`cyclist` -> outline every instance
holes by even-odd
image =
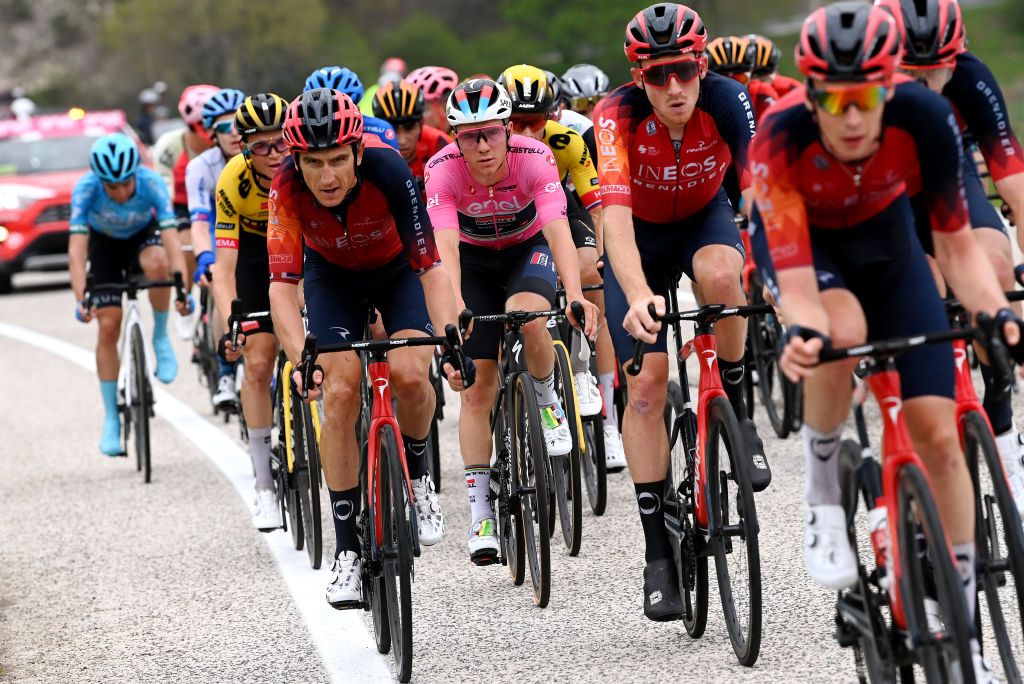
[[[745,86],[749,92],[754,106],[755,117],[759,118],[766,109],[778,99],[778,94],[767,82],[751,78],[755,63],[756,47],[749,38],[736,36],[716,37],[708,43],[706,51],[710,69],[715,72],[732,78]]]
[[[542,143],[519,135],[512,135],[508,125],[513,103],[504,88],[491,79],[472,79],[456,87],[447,100],[447,119],[457,139],[429,160],[426,170],[427,207],[440,253],[450,275],[459,311],[467,305],[477,314],[511,310],[547,310],[554,304],[556,268],[569,300],[584,302],[587,334],[592,337],[597,323],[597,307],[582,298],[579,264],[566,217],[565,198],[551,151]],[[490,416],[498,386],[497,358],[501,329],[497,324],[477,324],[466,344],[466,352],[478,362],[477,383],[462,395],[459,432],[472,515],[468,544],[471,561],[479,565],[494,563],[498,552],[495,519],[489,503],[491,438]],[[547,453],[565,455],[571,450],[571,435],[555,391],[553,344],[542,319],[523,326],[525,360],[537,393]]]
[[[766,37],[755,34],[750,34],[747,39],[751,41],[754,50],[753,63],[751,74],[752,79],[767,82],[775,91],[778,97],[784,96],[802,84],[798,80],[778,73],[778,65],[781,55],[781,51],[775,43]]]
[[[896,76],[902,46],[896,22],[882,9],[857,2],[837,2],[816,11],[803,23],[796,62],[808,83],[771,108],[750,151],[757,205],[764,222],[783,313],[790,327],[780,365],[789,378],[804,381],[805,402],[803,435],[806,470],[805,562],[810,576],[833,591],[848,587],[857,580],[857,562],[849,544],[837,470],[841,431],[850,410],[852,362],[814,366],[824,345],[853,346],[866,340],[948,330],[947,317],[914,227],[906,186],[917,182],[922,187],[939,260],[958,296],[971,311],[988,311],[1003,321],[1007,341],[1019,351],[1020,330],[989,264],[971,232],[961,173],[960,135],[947,102],[919,85]],[[897,358],[901,381],[904,413],[912,439],[928,469],[939,512],[953,546],[972,618],[975,602],[974,497],[955,423],[953,348],[949,345],[924,345]],[[990,681],[979,653],[974,658],[978,681]]]
[[[407,80],[399,79],[384,82],[375,93],[372,104],[374,116],[386,121],[394,127],[397,135],[399,152],[407,163],[422,193],[424,168],[430,157],[452,141],[442,130],[423,124],[426,103],[422,88]]]
[[[214,261],[216,196],[215,192],[219,178],[228,160],[241,153],[241,137],[234,127],[234,121],[237,110],[244,103],[245,95],[241,91],[233,89],[223,89],[208,99],[202,108],[202,126],[210,132],[215,146],[189,162],[186,168],[186,180],[191,226],[192,242],[196,259],[194,281],[202,287],[210,287],[209,273]],[[235,405],[238,399],[235,389],[235,366],[218,353],[217,357],[219,374],[217,390],[212,397],[213,406],[224,407]],[[211,325],[218,325],[218,321],[210,321]]]
[[[244,314],[269,310],[269,273],[267,239],[268,200],[271,181],[287,157],[288,148],[281,134],[287,103],[274,93],[260,93],[246,98],[235,114],[234,126],[241,138],[242,152],[227,162],[216,184],[216,274],[212,285],[222,330],[229,331],[228,319],[234,298],[242,299]],[[260,334],[238,338],[245,343],[239,350],[231,348],[226,331],[219,345],[221,354],[231,363],[244,356],[244,381],[241,389],[243,414],[248,431],[250,455],[256,477],[253,525],[266,533],[282,526],[282,518],[270,466],[272,410],[270,389],[277,347],[274,335]]]
[[[570,109],[592,120],[595,106],[609,91],[609,79],[606,73],[596,66],[589,64],[578,64],[569,68],[561,77],[569,103]]]
[[[154,167],[164,180],[172,199],[179,233],[179,240],[182,245],[191,245],[191,238],[187,191],[185,184],[185,173],[188,162],[212,146],[209,132],[202,126],[202,108],[207,99],[221,90],[214,85],[190,85],[184,89],[178,102],[178,111],[186,126],[184,130],[169,131],[160,136],[153,148]],[[189,251],[185,253],[186,270],[182,273],[187,283],[195,267],[194,253]],[[179,323],[179,333],[183,339],[191,339],[192,328],[191,320],[182,318]]]
[[[364,90],[363,85],[357,74],[350,69],[335,66],[320,68],[311,73],[304,84],[304,92],[320,88],[335,89],[349,96],[353,101],[358,102],[364,97]],[[373,116],[364,115],[364,131],[377,136],[386,144],[397,150],[398,144],[394,127],[388,122]]]
[[[356,102],[362,112],[366,115],[373,115],[372,104],[377,90],[385,83],[394,80],[399,80],[403,79],[408,71],[407,64],[404,59],[397,57],[391,57],[385,59],[381,64],[377,81],[366,88],[361,100]]]
[[[959,4],[953,0],[929,0],[920,3],[889,0],[880,4],[891,12],[903,27],[905,38],[901,69],[947,99],[952,106],[963,134],[976,141],[999,193],[1013,210],[1024,208],[1024,153],[1010,125],[1005,99],[993,74],[983,62],[966,50],[964,25]],[[1002,287],[1007,290],[1014,289],[1013,256],[1007,230],[999,214],[988,200],[971,152],[964,155],[964,180],[974,236],[988,256]],[[1024,514],[1024,449],[1013,422],[1011,395],[993,390],[991,369],[984,361],[980,366],[986,385],[983,403],[989,417],[1018,508]],[[913,200],[918,231],[926,250],[932,252],[926,204],[919,193]],[[1018,243],[1024,246],[1024,231],[1017,230]]]
[[[87,264],[96,285],[123,283],[126,275],[140,271],[150,280],[169,279],[171,270],[183,271],[184,262],[175,225],[174,212],[163,181],[157,173],[140,165],[140,156],[134,142],[123,133],[101,136],[90,150],[90,171],[77,182],[73,190],[68,251],[72,289],[76,298],[76,317],[85,323],[96,317],[100,325],[95,358],[105,412],[100,451],[109,456],[122,455],[120,418],[117,404],[118,342],[121,330],[121,297],[112,293],[97,293],[91,302],[85,300]],[[149,290],[154,318],[152,342],[157,362],[156,376],[162,383],[171,383],[177,375],[177,362],[167,332],[169,288]],[[179,313],[188,314],[188,306],[177,303]]]
[[[405,79],[420,87],[424,94],[426,105],[424,116],[424,124],[441,130],[447,130],[448,126],[446,119],[445,104],[450,94],[459,83],[459,79],[456,72],[445,67],[435,66],[424,66],[412,71]]]
[[[623,439],[637,498],[646,546],[644,613],[652,620],[677,620],[683,612],[661,505],[650,506],[649,501],[661,502],[668,466],[668,444],[663,421],[668,379],[666,328],[649,317],[648,304],[665,313],[666,280],[681,269],[693,282],[700,301],[739,306],[745,302],[740,280],[745,255],[730,203],[721,185],[727,169],[734,169],[749,207],[749,174],[746,168],[747,148],[756,128],[749,96],[739,83],[707,71],[706,30],[696,11],[675,3],[657,3],[637,13],[626,27],[625,54],[633,64],[633,82],[617,88],[596,106],[598,165],[604,207],[606,308],[615,348],[620,364],[633,357],[633,337],[649,344],[641,375],[627,379],[629,403],[623,423]],[[719,362],[724,388],[738,418],[747,415],[742,394],[746,324],[739,318],[728,318],[717,324]],[[769,485],[771,474],[752,421],[740,420],[746,444],[741,456],[747,460],[753,486],[758,492]]]
[[[303,277],[309,329],[325,342],[361,339],[370,306],[379,310],[388,334],[401,338],[431,334],[457,319],[450,280],[439,260],[422,198],[406,165],[373,135],[364,134],[362,113],[347,95],[328,88],[306,91],[289,105],[283,133],[292,153],[273,182],[270,203],[270,297],[276,330],[289,357],[299,365],[304,339],[303,323],[295,305],[298,281]],[[337,546],[326,595],[328,603],[337,609],[358,607],[362,599],[357,521],[360,513],[359,454],[354,428],[360,409],[359,391],[361,364],[355,353],[320,356],[325,405],[321,455],[332,506]],[[427,545],[439,543],[444,529],[442,509],[427,472],[426,442],[434,409],[434,392],[427,377],[433,351],[430,347],[411,347],[389,353],[390,381],[398,397],[398,413],[417,512],[420,543]],[[461,377],[443,362],[454,389],[461,389]]]
[[[602,217],[598,177],[587,146],[576,132],[554,120],[556,92],[541,69],[527,65],[507,67],[497,82],[504,86],[512,101],[512,115],[510,121],[512,131],[546,144],[552,154],[565,191],[569,224],[580,265],[580,278],[583,285],[601,284],[601,276],[597,268]],[[602,391],[586,364],[580,361],[575,347],[570,355],[581,416],[591,416],[601,412],[603,401]],[[608,467],[621,470],[626,464],[612,402],[608,402],[610,418],[604,427]],[[608,380],[607,395],[613,391],[614,353],[607,327],[601,325],[597,340],[597,359],[599,375]],[[603,310],[604,300],[602,291],[586,292],[588,298]],[[566,187],[571,182],[573,190]]]

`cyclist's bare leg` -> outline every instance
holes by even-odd
[[[330,490],[338,492],[352,489],[358,486],[359,451],[356,440],[355,425],[360,407],[360,389],[361,363],[355,351],[321,355],[316,362],[324,368],[324,381],[322,385],[324,407],[320,445],[320,453],[326,484]]]
[[[121,332],[122,314],[122,307],[114,306],[100,308],[95,310],[95,315],[99,328],[96,351],[97,374],[101,381],[117,381],[119,368],[119,357],[118,344]]]
[[[464,465],[468,467],[475,466],[485,466],[489,465],[492,446],[492,436],[490,424],[490,414],[495,402],[498,384],[498,368],[496,360],[475,359],[477,373],[475,383],[466,391],[459,393],[461,404],[459,423],[460,448]]]
[[[708,304],[723,304],[729,306],[739,306],[747,303],[742,289],[741,280],[743,257],[736,249],[723,245],[716,244],[706,246],[698,250],[691,261],[696,282],[695,291],[702,302]],[[745,345],[746,325],[745,317],[734,316],[722,319],[715,326],[719,358],[728,361],[737,361],[743,358]]]
[[[181,244],[185,265],[185,273],[183,274],[184,282],[189,285],[192,281],[192,278],[196,265],[195,255],[191,249],[184,249],[187,247],[191,248],[192,242],[191,231],[187,229],[178,231],[179,239]]]
[[[635,483],[657,482],[665,479],[668,471],[668,441],[663,417],[668,381],[668,354],[663,352],[654,352],[645,354],[641,373],[635,377],[623,372],[621,376],[627,378],[627,388],[628,404],[623,417],[622,432],[623,442],[630,474]]]
[[[139,264],[146,278],[150,280],[165,280],[170,278],[169,263],[163,246],[153,245],[142,250],[139,254]],[[154,311],[168,311],[170,295],[170,288],[150,288],[147,293]]]
[[[804,423],[820,433],[832,432],[846,421],[850,412],[850,401],[852,394],[851,375],[858,361],[852,360],[824,364],[817,367],[811,377],[804,381]],[[831,337],[833,347],[845,347],[860,344],[866,341],[867,333],[866,319],[860,303],[850,291],[841,289],[830,289],[821,293],[821,301],[828,315],[830,330],[826,332]]]
[[[276,338],[270,334],[255,334],[246,337],[243,352],[245,363],[245,371],[242,392],[243,409],[247,426],[251,429],[269,428],[272,421],[272,405],[269,391],[277,349]]]
[[[553,372],[554,364],[554,353],[550,335],[546,327],[546,319],[535,319],[522,327],[526,365],[531,376],[535,379],[547,378]],[[531,311],[546,310],[551,309],[551,304],[545,298],[538,294],[530,292],[521,292],[513,295],[506,301],[506,311],[519,310]]]
[[[433,347],[409,347],[390,351],[388,358],[390,369],[390,380],[393,391],[398,400],[397,417],[403,434],[420,441],[427,437],[434,412],[436,399],[433,388],[429,381],[428,371],[433,355]],[[421,331],[411,330],[401,330],[391,336],[398,338],[421,337],[426,335]]]

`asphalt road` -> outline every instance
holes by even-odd
[[[237,426],[213,419],[184,342],[176,339],[180,376],[157,401],[162,415],[152,422],[154,482],[144,486],[132,463],[100,456],[97,446],[102,413],[95,374],[83,366],[91,356],[97,328],[75,322],[66,275],[21,277],[17,282],[30,287],[0,299],[0,323],[35,331],[72,345],[59,354],[46,339],[31,344],[0,334],[0,682],[188,681],[388,681],[391,657],[377,655],[371,644],[369,614],[332,611],[323,601],[327,571],[311,572],[302,553],[290,549],[282,531],[265,536],[252,529],[248,507],[251,489],[247,458],[237,445]],[[469,563],[465,546],[469,515],[456,439],[457,399],[451,399],[441,429],[444,460],[442,501],[447,521],[445,539],[417,560],[414,590],[414,681],[589,681],[853,682],[853,655],[833,640],[834,596],[811,582],[802,565],[802,455],[797,439],[777,440],[761,414],[758,423],[775,476],[771,488],[757,496],[764,593],[764,627],[760,659],[752,669],[737,664],[727,637],[712,566],[711,605],[706,635],[692,641],[679,624],[655,624],[642,617],[643,541],[628,474],[610,475],[608,513],[597,519],[585,507],[582,552],[570,559],[557,539],[552,541],[552,594],[548,609],[535,608],[526,587],[514,587],[502,566],[478,568]],[[1019,633],[1020,621],[1014,609],[1011,620]],[[330,531],[324,549],[334,549]]]

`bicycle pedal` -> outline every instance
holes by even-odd
[[[483,567],[494,564],[499,562],[499,558],[497,554],[491,551],[483,551],[471,555],[470,559],[473,564],[479,567]]]

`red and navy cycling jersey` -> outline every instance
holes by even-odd
[[[680,221],[699,213],[717,193],[731,164],[736,171],[741,190],[750,186],[747,168],[748,147],[755,132],[755,117],[750,96],[743,86],[730,78],[709,73],[702,82],[693,114],[687,125],[678,151],[667,129],[654,112],[644,90],[631,83],[618,88],[598,104],[594,115],[598,153],[598,170],[604,206],[617,205],[631,207],[635,216],[649,223],[664,224]]]
[[[787,95],[792,91],[802,85],[802,81],[780,74],[776,74],[770,84],[777,94],[779,99]]]
[[[749,92],[752,100],[756,119],[760,122],[760,119],[770,106],[776,102],[780,97],[774,87],[766,82],[758,80],[751,80],[747,86]]]
[[[363,158],[359,168],[360,182],[337,207],[323,207],[307,187],[292,158],[287,159],[275,177],[270,192],[267,242],[271,280],[296,283],[302,278],[303,243],[334,265],[356,271],[370,271],[387,265],[404,251],[414,272],[424,273],[440,261],[429,220],[416,183],[402,158],[374,136],[367,134],[363,137]]]
[[[904,81],[896,85],[892,100],[884,105],[882,145],[873,156],[859,163],[840,163],[823,148],[817,124],[805,105],[806,97],[802,87],[795,90],[767,111],[751,149],[750,164],[757,206],[764,222],[772,259],[777,270],[812,265],[809,229],[837,229],[855,227],[879,214],[912,186],[921,187],[934,230],[949,233],[969,226],[969,221],[962,175],[963,150],[956,120],[946,100],[917,83]]]
[[[413,159],[407,161],[413,176],[422,183],[426,163],[439,151],[452,142],[451,138],[439,129],[423,124],[421,134],[417,143]]]
[[[965,136],[970,136],[977,142],[993,180],[998,181],[1011,175],[1024,172],[1024,155],[1019,141],[1012,130],[1004,96],[993,74],[983,62],[970,52],[964,52],[957,57],[952,76],[943,91],[953,107]]]

